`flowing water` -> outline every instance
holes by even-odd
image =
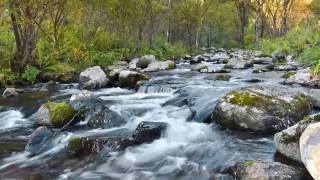
[[[0,177],[5,178],[30,179],[173,179],[212,179],[213,174],[225,173],[228,167],[238,162],[253,159],[274,160],[275,147],[271,136],[259,136],[247,133],[222,129],[218,125],[202,123],[211,113],[217,100],[229,91],[240,87],[253,85],[245,81],[254,78],[260,78],[262,84],[275,85],[282,81],[281,73],[273,72],[258,74],[251,74],[252,69],[244,70],[235,70],[231,72],[232,78],[229,82],[213,80],[213,74],[191,72],[189,64],[181,64],[175,69],[170,71],[151,73],[151,81],[141,84],[137,91],[116,88],[100,89],[94,92],[103,101],[105,105],[119,114],[128,122],[123,127],[108,129],[92,129],[84,128],[86,121],[75,127],[67,130],[54,137],[48,144],[47,149],[35,157],[29,158],[24,151],[24,147],[32,131],[36,128],[35,123],[27,118],[35,112],[40,105],[49,100],[68,100],[73,93],[78,92],[77,85],[55,85],[46,93],[27,93],[16,98],[0,99],[0,158]],[[102,151],[97,154],[79,158],[69,156],[66,152],[66,146],[70,137],[97,134],[126,129],[130,132],[134,131],[137,126],[142,121],[148,121],[165,122],[169,125],[163,137],[150,143],[126,148],[123,152],[110,152]]]

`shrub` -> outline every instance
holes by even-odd
[[[40,72],[40,70],[39,70],[35,67],[31,66],[27,66],[21,77],[28,82],[32,83],[32,84],[36,82],[37,77]]]

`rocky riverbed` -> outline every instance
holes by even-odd
[[[320,107],[320,90],[318,90],[318,80],[310,75],[308,69],[294,62],[291,57],[275,53],[269,56],[259,52],[208,48],[201,55],[190,56],[174,61],[159,61],[151,54],[128,62],[120,61],[105,69],[97,66],[89,68],[79,74],[78,82],[67,84],[53,82],[15,89],[6,88],[0,101],[0,177],[6,179],[149,179],[307,179],[319,179],[319,168],[317,156],[319,152],[319,129],[317,113]]]

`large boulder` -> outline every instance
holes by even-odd
[[[108,83],[109,80],[108,79],[105,73],[101,68],[100,66],[93,66],[95,67],[91,67],[80,73],[79,80],[80,88],[83,89],[93,89],[105,87]]]
[[[231,58],[225,66],[225,68],[234,69],[246,69],[254,66],[253,65],[250,61],[245,60],[241,58]]]
[[[160,139],[158,138],[162,137],[165,132],[167,125],[166,123],[162,122],[150,122],[144,121],[140,123],[139,123],[138,127],[137,127],[132,136],[135,144],[149,143],[155,140],[156,139]]]
[[[21,93],[22,93],[26,92],[22,89],[10,88],[6,88],[5,91],[4,91],[2,96],[6,98],[9,97],[13,97],[17,96]]]
[[[154,55],[146,55],[142,57],[141,57],[137,63],[136,62],[136,67],[139,68],[143,69],[148,67],[148,65],[154,62],[156,62],[156,59]]]
[[[302,162],[301,160],[300,153],[300,149],[299,140],[302,134],[309,125],[313,123],[318,122],[320,121],[320,114],[314,114],[304,118],[304,119],[293,126],[275,134],[274,139],[275,144],[278,152],[290,159],[298,162]]]
[[[124,70],[126,71],[121,71],[119,75],[119,85],[122,87],[131,87],[131,88],[135,87],[138,81],[144,80],[148,80],[150,78],[147,75],[140,73],[132,71]]]
[[[304,118],[311,110],[311,103],[308,97],[301,93],[296,91],[289,91],[286,89],[279,87],[255,86],[251,86],[238,89],[230,92],[218,101],[211,116],[211,120],[216,122],[225,127],[246,130],[250,130],[255,132],[270,133],[278,132],[293,125]]]
[[[320,179],[320,128],[320,123],[315,123],[307,127],[300,138],[300,147],[301,159],[307,169],[313,178],[317,180]]]
[[[163,61],[165,62],[159,61],[152,62],[152,63],[148,65],[149,66],[142,71],[146,72],[154,72],[162,70],[174,69],[175,67],[175,62],[174,62],[170,60],[166,61]]]
[[[39,108],[37,112],[30,117],[30,119],[34,120],[38,124],[43,126],[47,126],[59,128],[62,127],[70,121],[76,115],[77,111],[72,107],[66,103],[65,102],[59,103],[53,102],[49,102],[44,104]]]
[[[293,166],[289,166],[278,162],[270,162],[262,161],[258,160],[260,161],[247,161],[244,163],[237,163],[235,166],[231,167],[229,171],[236,180],[306,180],[310,178],[308,174],[304,169],[297,167]]]
[[[28,156],[33,156],[37,154],[42,151],[45,147],[46,140],[47,142],[50,137],[51,137],[52,133],[48,128],[44,126],[40,126],[31,134],[28,142],[25,148],[25,151],[30,155]]]

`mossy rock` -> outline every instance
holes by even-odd
[[[310,100],[304,94],[293,91],[291,92],[286,89],[279,87],[273,87],[253,86],[232,91],[219,100],[211,116],[211,120],[217,122],[225,127],[237,129],[248,130],[256,132],[272,134],[273,133],[278,132],[293,125],[304,118],[310,112],[312,108]]]
[[[48,108],[50,117],[50,124],[55,127],[61,127],[65,125],[67,123],[74,117],[77,112],[76,110],[65,102],[59,103],[53,102],[49,102],[44,105]]]
[[[176,66],[176,64],[172,61],[167,61],[168,65],[168,69],[174,69]]]
[[[296,74],[296,71],[289,71],[285,73],[282,75],[282,78],[287,79],[291,77]]]

